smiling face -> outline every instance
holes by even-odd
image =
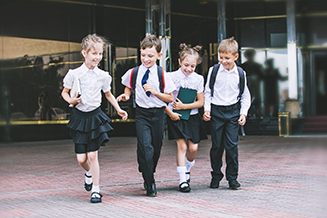
[[[227,71],[228,71],[232,70],[235,64],[234,62],[238,59],[238,53],[235,54],[235,55],[230,52],[219,52],[219,60],[220,62]]]
[[[193,73],[197,65],[197,61],[198,61],[196,57],[193,55],[188,55],[181,61],[179,58],[179,63],[181,67],[181,69],[185,76],[188,76]]]
[[[154,46],[150,47],[152,48],[148,47],[144,49],[140,49],[141,53],[141,61],[143,65],[147,68],[149,68],[153,66],[156,62],[156,60],[160,58],[162,54],[157,52],[156,48]]]
[[[102,59],[103,55],[103,45],[99,43],[95,43],[88,52],[86,50],[82,50],[82,54],[84,58],[85,63],[88,69],[94,69],[99,63]]]

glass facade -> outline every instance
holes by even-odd
[[[0,36],[1,100],[0,117],[1,126],[20,125],[66,124],[72,110],[60,96],[63,78],[69,69],[78,67],[82,62],[80,51],[80,43],[83,37],[90,33],[96,33],[106,37],[110,42],[99,67],[108,71],[113,78],[112,91],[115,96],[123,92],[124,87],[120,83],[121,76],[130,68],[139,64],[139,44],[145,35],[146,0],[111,1],[97,0],[68,1],[48,0],[18,0],[16,1],[1,1],[0,6]],[[257,108],[252,113],[260,117],[276,117],[278,112],[283,110],[283,103],[288,95],[287,28],[285,1],[226,1],[226,37],[234,36],[240,47],[240,56],[238,64],[246,67],[248,56],[244,54],[250,49],[256,51],[253,60],[258,70],[253,73],[249,67],[248,74],[252,74],[255,81],[251,91],[256,99],[252,99]],[[327,2],[315,0],[313,1],[299,0],[296,4],[296,22],[298,57],[298,78],[299,96],[302,106],[301,116],[327,115],[326,97],[327,69],[325,62],[327,55],[327,33],[324,29],[327,18]],[[179,44],[184,42],[193,46],[200,44],[203,48],[203,63],[197,67],[197,72],[206,76],[209,67],[218,61],[217,46],[217,1],[187,0],[171,0],[167,18],[166,31],[170,36],[171,70],[178,70],[178,60]],[[150,0],[153,16],[153,33],[158,35],[160,31],[160,0]],[[119,118],[105,99],[101,107],[113,119]],[[134,116],[131,102],[125,102],[120,106],[129,111],[132,123]],[[1,135],[8,130],[1,129]]]

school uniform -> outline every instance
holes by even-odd
[[[147,70],[151,70],[150,71],[147,83],[159,92],[159,81],[156,63],[151,68],[147,68],[142,65],[139,68],[136,80],[135,89],[135,102],[136,104],[135,117],[137,140],[137,158],[139,166],[139,170],[141,173],[148,188],[154,183],[154,174],[159,159],[162,145],[164,126],[165,119],[164,118],[164,110],[167,104],[165,102],[153,95],[148,96],[142,86],[142,79]],[[164,73],[165,84],[164,93],[170,93],[176,88],[170,78],[166,77],[166,73]],[[131,75],[132,69],[129,69],[122,77],[122,84],[131,89]]]
[[[211,118],[210,122],[211,128],[212,146],[210,152],[210,156],[212,171],[212,181],[217,181],[219,186],[219,182],[225,175],[221,172],[222,162],[222,156],[225,149],[226,153],[226,178],[229,182],[230,185],[236,181],[238,174],[238,146],[239,138],[238,131],[239,127],[238,120],[241,114],[247,115],[248,110],[250,106],[250,94],[245,80],[245,86],[244,91],[240,99],[237,98],[239,94],[239,75],[236,64],[231,71],[227,71],[222,65],[220,65],[214,86],[214,92],[212,97],[211,95],[211,91],[209,87],[209,83],[213,67],[209,69],[208,77],[205,89],[205,102],[204,109],[211,112]]]
[[[104,146],[105,142],[110,141],[107,133],[113,130],[110,124],[111,120],[100,108],[102,96],[100,91],[107,92],[112,88],[110,86],[112,79],[108,72],[102,70],[97,67],[92,70],[88,69],[84,63],[79,67],[68,71],[63,81],[63,86],[68,89],[71,89],[75,76],[78,76],[81,92],[81,101],[75,107],[73,113],[67,126],[70,130],[70,134],[72,137],[75,144],[75,153],[85,153],[98,150],[100,146]]]
[[[167,117],[168,133],[168,139],[170,140],[183,139],[187,139],[191,140],[194,144],[198,144],[202,140],[207,139],[207,135],[204,124],[198,113],[198,108],[191,109],[189,120],[184,120],[182,119],[174,121],[169,117]],[[181,87],[196,90],[198,94],[204,92],[204,80],[203,76],[198,74],[194,72],[188,76],[185,75],[180,68],[176,71],[167,74],[175,84],[176,88],[173,92],[174,100],[175,102],[178,95],[179,90]],[[173,111],[173,102],[168,105],[168,106],[171,111]],[[193,100],[196,101],[196,99]],[[178,111],[175,112],[178,113]]]

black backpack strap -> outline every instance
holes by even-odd
[[[214,85],[216,78],[220,65],[219,62],[217,65],[216,63],[213,67],[209,82],[209,87],[211,91],[211,97],[213,97],[214,89]]]
[[[160,86],[159,88],[161,93],[164,93],[165,85],[164,70],[162,67],[158,66],[157,65],[157,70],[159,81]]]
[[[134,68],[133,68],[131,72],[130,85],[132,92],[132,93],[131,96],[132,94],[133,107],[136,108],[135,98],[135,94],[136,80],[138,72],[139,66],[138,66]]]
[[[241,67],[237,67],[239,75],[239,85],[240,83],[239,88],[240,90],[239,91],[238,100],[240,100],[242,95],[244,91],[245,85],[245,77],[243,69]]]

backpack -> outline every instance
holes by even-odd
[[[133,105],[134,109],[136,107],[135,100],[135,94],[136,80],[139,68],[139,66],[133,68],[131,72],[130,81],[130,86],[132,91]],[[161,93],[164,93],[165,85],[164,71],[162,67],[158,66],[157,65],[157,70],[159,81],[159,88]]]
[[[214,85],[218,72],[220,66],[219,62],[218,64],[215,64],[212,70],[211,76],[209,82],[209,87],[211,91],[211,97],[213,97],[214,91]],[[237,68],[239,75],[240,90],[237,98],[239,101],[244,91],[245,85],[244,71],[243,70],[241,67],[237,66]]]

